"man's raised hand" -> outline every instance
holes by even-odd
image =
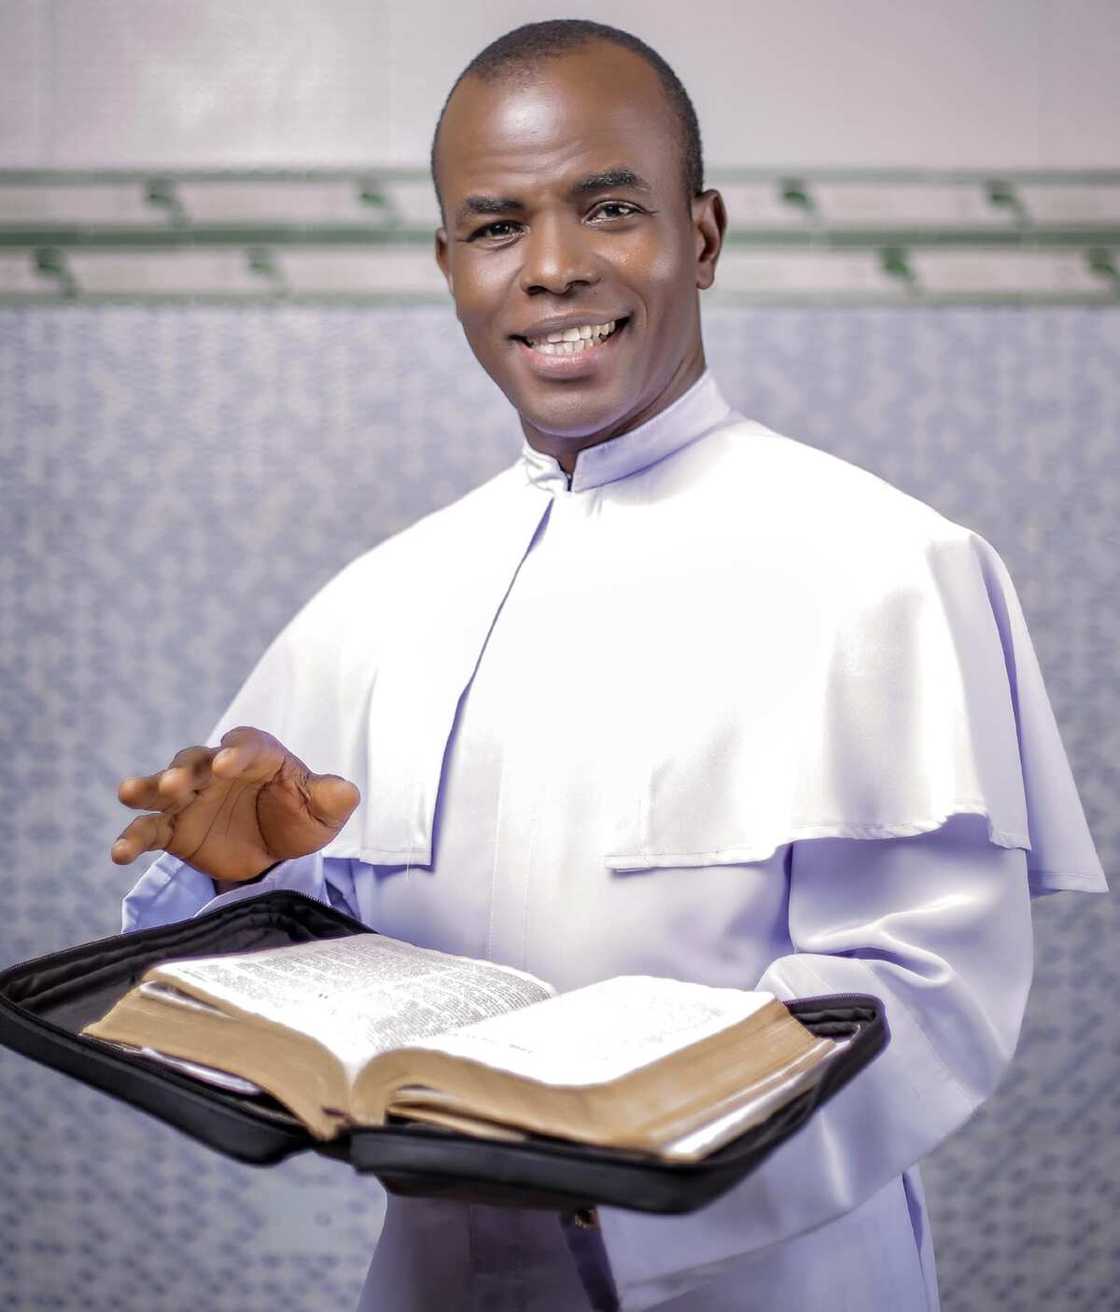
[[[166,769],[149,776],[124,778],[118,789],[119,800],[129,807],[147,812],[130,823],[111,847],[112,861],[127,865],[144,851],[164,850],[221,882],[242,882],[254,878],[277,862],[315,852],[333,839],[357,806],[361,795],[354,784],[338,776],[314,774],[272,735],[251,727],[237,727],[223,735],[220,748],[190,747],[178,752]]]

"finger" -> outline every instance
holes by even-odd
[[[169,799],[173,802],[186,800],[210,783],[212,776],[211,764],[217,749],[200,746],[193,746],[179,751],[158,778],[157,789],[160,796]]]
[[[265,731],[245,726],[241,726],[227,732],[221,739],[221,746],[210,764],[214,775],[225,780],[238,779],[247,782],[258,782],[272,778],[281,768],[289,754],[279,741]]]
[[[360,790],[353,783],[337,775],[324,775],[308,774],[308,795],[310,808],[316,819],[332,828],[340,828],[351,815],[361,800]]]
[[[130,776],[122,780],[118,787],[118,799],[124,804],[134,809],[151,810],[162,802],[157,791],[161,772],[151,776]]]
[[[175,805],[204,785],[209,776],[209,763],[215,749],[196,746],[180,750],[166,769],[149,776],[133,776],[122,780],[118,788],[118,798],[124,804],[139,810],[163,810]]]
[[[179,800],[176,789],[169,787],[165,790],[161,785],[166,771],[160,771],[153,775],[142,777],[130,777],[123,780],[118,788],[118,799],[130,808],[145,811],[164,810],[173,805]]]
[[[129,864],[144,851],[161,850],[170,839],[171,827],[169,820],[161,814],[142,816],[131,822],[112,845],[111,858],[115,864]]]
[[[164,773],[173,770],[187,770],[194,783],[204,782],[209,775],[210,762],[218,749],[197,745],[182,749],[175,754]]]

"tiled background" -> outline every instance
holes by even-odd
[[[472,362],[449,310],[99,308],[0,310],[0,820],[6,878],[0,964],[115,931],[119,898],[134,876],[109,864],[107,847],[128,817],[114,797],[122,773],[153,769],[208,728],[271,636],[313,590],[351,556],[471,487],[514,458],[520,434],[503,398]],[[1001,552],[1018,586],[1093,833],[1114,882],[1120,853],[1120,735],[1116,700],[1120,311],[890,310],[711,312],[705,318],[710,361],[732,401],[750,416],[869,468],[984,535]],[[295,1160],[267,1173],[227,1162],[166,1128],[8,1052],[0,1052],[0,1234],[0,1307],[140,1311],[266,1312],[350,1307],[381,1217],[378,1190],[337,1164]],[[1120,1123],[1115,898],[1062,895],[1037,903],[1038,970],[1024,1042],[1003,1091],[930,1161],[927,1175],[947,1312],[1058,1312],[1115,1307]]]

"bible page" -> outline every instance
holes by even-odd
[[[494,1017],[553,996],[552,987],[525,972],[487,962],[447,954],[371,933],[223,956],[161,964],[153,973],[159,982],[203,994],[206,1000],[234,1007],[317,1039],[342,1062],[351,1078],[372,1056],[487,1017]]]
[[[693,1161],[701,1159],[766,1119],[775,1111],[812,1086],[821,1079],[829,1062],[848,1046],[849,1040],[820,1039],[790,1071],[770,1079],[747,1095],[732,1096],[710,1111],[712,1119],[661,1148],[661,1155],[669,1161]]]
[[[741,991],[655,977],[623,976],[587,986],[512,1013],[478,1021],[454,1032],[408,1045],[467,1058],[544,1083],[563,1085],[595,1084],[612,1080],[743,1021],[774,999],[773,993]]]
[[[140,1046],[113,1040],[100,1040],[126,1052],[135,1052],[218,1088],[245,1096],[263,1096],[266,1091],[253,1082],[232,1073],[186,1059],[175,1057],[148,1046]]]

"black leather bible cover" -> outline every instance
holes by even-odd
[[[889,1033],[881,1001],[869,995],[834,995],[787,1002],[792,1013],[817,1034],[851,1040],[818,1084],[766,1120],[697,1164],[665,1164],[634,1153],[536,1138],[520,1143],[489,1141],[432,1127],[398,1124],[360,1131],[328,1143],[319,1143],[277,1102],[236,1095],[202,1083],[153,1060],[80,1035],[81,1028],[100,1017],[154,965],[167,959],[237,952],[373,931],[345,914],[296,892],[276,891],[237,901],[193,919],[71,947],[9,968],[0,973],[0,1044],[100,1089],[172,1125],[219,1152],[248,1163],[266,1165],[307,1149],[349,1162],[355,1170],[376,1175],[388,1190],[403,1194],[564,1211],[606,1205],[658,1213],[690,1212],[719,1196],[752,1171],[885,1047]]]

